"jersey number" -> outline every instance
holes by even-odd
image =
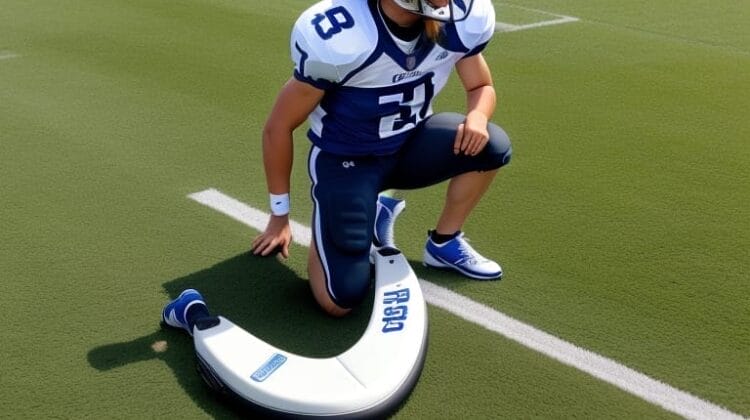
[[[327,40],[343,30],[354,26],[354,20],[350,13],[342,6],[338,6],[330,9],[322,13],[317,14],[312,21],[317,33],[323,40]]]
[[[413,90],[407,90],[402,93],[379,96],[379,104],[382,105],[395,103],[398,104],[398,112],[381,118],[379,128],[379,134],[381,139],[393,136],[409,130],[413,128],[426,117],[428,111],[434,94],[434,85],[431,77],[426,77],[423,82],[413,87]]]

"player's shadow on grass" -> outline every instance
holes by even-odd
[[[187,288],[195,288],[202,293],[212,314],[224,316],[269,343],[290,352],[312,357],[328,357],[339,354],[353,345],[364,332],[372,310],[372,293],[363,306],[355,310],[347,317],[336,319],[323,313],[313,299],[308,282],[274,258],[264,258],[245,253],[233,257],[206,269],[165,283],[164,287],[171,299]],[[88,362],[97,370],[106,371],[140,361],[155,359],[163,360],[174,372],[181,386],[206,413],[215,417],[232,417],[240,414],[235,407],[225,404],[205,385],[197,372],[192,338],[180,330],[159,327],[159,319],[155,318],[153,332],[132,341],[103,345],[88,352]],[[158,314],[160,307],[147,315]]]

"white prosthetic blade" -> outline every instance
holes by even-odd
[[[329,358],[310,358],[290,353],[269,344],[222,317],[218,318],[218,324],[204,329],[194,328],[195,349],[200,360],[209,367],[210,374],[232,393],[253,405],[282,414],[309,416],[349,416],[357,414],[378,413],[392,408],[406,398],[415,384],[423,366],[427,340],[427,316],[425,302],[417,278],[403,255],[399,251],[391,250],[394,255],[385,255],[388,251],[378,253],[375,260],[375,299],[371,317],[365,333],[354,346],[338,356]]]

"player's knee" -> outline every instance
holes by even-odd
[[[508,164],[510,162],[512,154],[512,148],[510,140],[506,132],[499,126],[491,122],[488,126],[488,130],[490,135],[489,140],[484,153],[486,158],[489,169],[497,169]]]
[[[318,284],[314,283],[311,278],[310,283],[314,298],[323,311],[334,317],[340,317],[345,315],[351,311],[351,309],[341,307],[332,299],[328,291],[326,290],[325,283]]]
[[[362,261],[352,262],[336,270],[336,277],[331,283],[331,289],[333,301],[340,307],[346,309],[350,309],[359,306],[364,300],[368,294],[370,286],[370,266],[368,258],[366,256]]]
[[[370,280],[372,276],[368,255],[358,256],[343,255],[339,253],[330,253],[324,256],[318,254],[317,247],[314,242],[311,247],[308,263],[308,271],[311,289],[316,300],[323,310],[334,316],[341,316],[360,304],[369,292]],[[328,264],[327,269],[322,266],[323,260]]]

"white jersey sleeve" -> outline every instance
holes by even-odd
[[[366,13],[370,14],[364,0],[324,0],[314,5],[301,14],[293,28],[291,38],[291,56],[295,66],[294,75],[296,79],[310,84],[322,90],[341,83],[353,71],[362,65],[371,54],[377,43],[377,31]]]

